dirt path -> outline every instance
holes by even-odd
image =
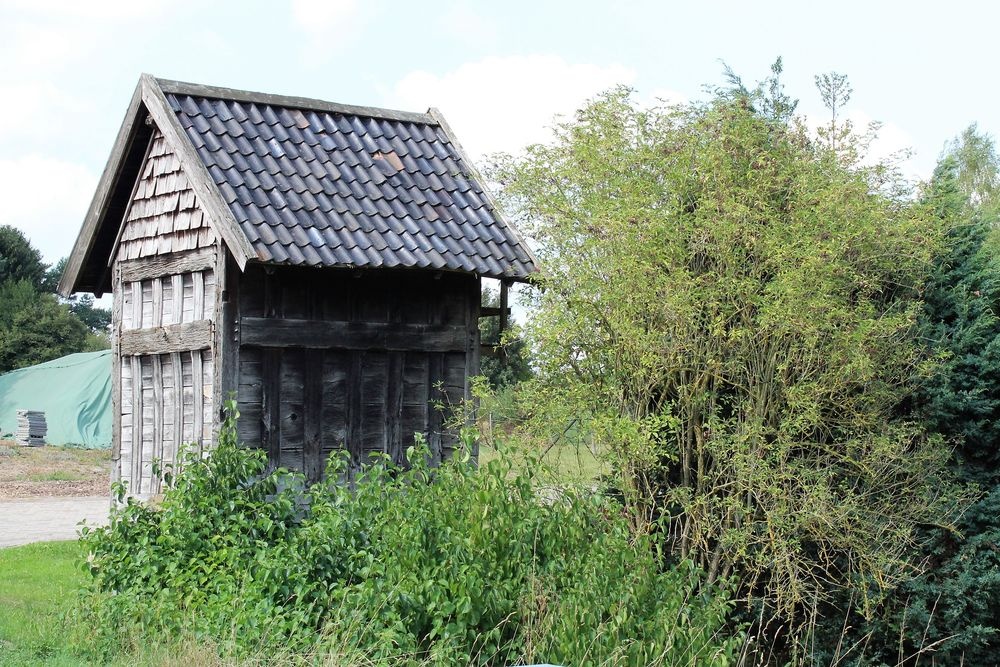
[[[79,523],[82,519],[93,525],[106,523],[110,502],[109,495],[98,496],[68,497],[41,497],[0,500],[0,548],[42,541],[75,539]]]
[[[21,446],[9,441],[0,441],[0,501],[34,497],[77,496],[110,496],[110,450],[87,450],[78,448],[53,446],[31,447]]]

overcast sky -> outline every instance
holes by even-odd
[[[800,110],[816,117],[824,116],[812,76],[833,70],[847,74],[855,91],[847,112],[856,120],[885,122],[879,153],[912,147],[911,173],[926,178],[945,142],[973,121],[992,134],[1000,127],[995,40],[999,13],[990,3],[843,1],[822,3],[757,1],[565,2],[505,0],[485,2],[391,2],[387,0],[299,0],[263,2],[198,2],[183,0],[0,0],[0,223],[21,227],[50,263],[70,251],[140,73],[207,84],[418,111],[439,106],[472,155],[516,150],[528,143],[545,139],[545,128],[555,114],[570,112],[587,98],[615,84],[631,84],[642,98],[698,99],[706,85],[722,84],[722,60],[750,83],[763,78],[777,55],[784,58],[788,92],[801,99]]]

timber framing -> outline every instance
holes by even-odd
[[[168,325],[152,328],[124,330],[121,334],[120,352],[122,356],[154,355],[185,351],[208,349],[212,347],[213,325],[208,319],[194,322]]]
[[[462,351],[466,349],[466,328],[460,325],[379,323],[375,322],[344,322],[300,319],[243,317],[240,325],[242,345],[254,346],[314,348],[337,348],[347,350],[357,350],[432,351],[437,352]]]
[[[234,398],[238,441],[267,452],[269,465],[301,470],[310,481],[322,477],[330,455],[346,451],[350,461],[342,481],[350,482],[365,464],[384,456],[405,467],[407,449],[424,438],[438,463],[459,447],[458,418],[476,419],[471,380],[480,373],[481,355],[496,352],[481,345],[480,317],[497,315],[506,329],[510,283],[533,280],[539,269],[534,254],[489,194],[479,173],[438,109],[417,113],[163,80],[144,74],[139,80],[59,286],[64,297],[77,291],[114,294],[112,325],[113,479],[127,483],[129,494],[148,498],[164,490],[158,462],[180,464],[185,447],[205,454],[217,439],[226,399]],[[482,278],[499,279],[501,291],[498,307],[482,309]]]
[[[354,115],[425,124],[436,124],[435,120],[430,114],[402,111],[366,106],[359,106],[328,102],[316,99],[272,94],[163,79],[155,79],[163,93],[167,93],[238,101],[349,115]]]
[[[168,255],[158,255],[130,261],[124,261],[120,263],[122,279],[125,282],[135,282],[170,275],[174,275],[216,268],[216,250],[212,248],[203,248],[183,253],[179,253]]]

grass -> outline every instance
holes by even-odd
[[[82,475],[71,471],[57,470],[53,470],[39,473],[32,473],[27,475],[28,481],[35,482],[60,481],[78,481],[86,478]]]
[[[80,660],[68,651],[73,626],[67,616],[76,600],[76,592],[85,575],[76,565],[80,547],[75,541],[41,543],[0,549],[0,665],[7,667],[34,665],[80,665]]]
[[[599,459],[588,448],[565,445],[553,447],[545,452],[541,459],[541,465],[552,477],[554,481],[562,483],[591,483],[597,480],[600,476],[609,472],[607,464]],[[481,445],[479,457],[480,464],[484,464],[499,457],[497,451],[487,445]]]
[[[77,599],[77,592],[87,575],[79,568],[80,547],[76,540],[40,543],[0,549],[0,667],[73,667],[95,664],[74,650],[84,628],[78,625],[73,612]],[[118,665],[160,667],[200,665],[228,665],[234,662],[220,660],[213,646],[187,639],[153,646],[141,646],[139,652],[120,656],[113,664]]]

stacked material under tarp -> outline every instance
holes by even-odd
[[[73,354],[41,364],[9,372],[0,376],[0,436],[13,438],[18,428],[18,411],[28,409],[44,413],[47,430],[45,443],[56,445],[72,444],[93,449],[111,447],[111,350],[97,352]]]
[[[47,429],[45,413],[41,411],[17,410],[17,430],[15,434],[16,441],[23,445],[36,446],[44,445]]]

